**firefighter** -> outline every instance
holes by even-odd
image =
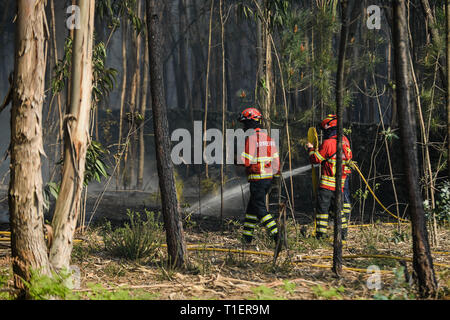
[[[258,222],[265,226],[275,242],[277,241],[278,231],[276,222],[272,215],[267,211],[266,196],[271,190],[273,185],[277,184],[277,180],[280,176],[280,163],[276,145],[274,141],[261,127],[262,114],[255,108],[247,108],[239,115],[239,121],[242,123],[247,134],[251,134],[245,139],[245,148],[241,155],[241,162],[245,167],[250,189],[250,197],[246,211],[244,224],[243,239],[245,244],[251,244],[254,230]],[[248,132],[248,130],[253,130],[253,132]]]
[[[317,201],[316,230],[316,237],[321,238],[325,237],[327,232],[329,214],[333,210],[335,186],[336,182],[335,176],[336,170],[337,136],[337,116],[329,114],[320,124],[320,127],[323,132],[323,142],[317,151],[311,143],[306,144],[308,149],[310,162],[313,164],[321,164],[321,177]],[[343,164],[342,187],[344,191],[343,198],[343,209],[341,213],[342,229],[342,240],[345,242],[347,235],[349,214],[351,210],[350,197],[347,178],[347,174],[351,173],[350,168],[347,164],[352,158],[352,153],[349,141],[347,137],[343,136]]]

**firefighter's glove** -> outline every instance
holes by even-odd
[[[352,169],[356,168],[354,167],[357,166],[357,162],[352,160],[348,160],[347,163],[348,166]]]

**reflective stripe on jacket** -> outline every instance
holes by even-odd
[[[276,145],[273,139],[263,131],[260,128],[256,129],[254,134],[246,138],[245,144],[245,148],[241,155],[242,162],[246,168],[247,177],[249,181],[252,181],[264,179],[271,179],[275,176],[280,176],[280,164],[279,157]]]

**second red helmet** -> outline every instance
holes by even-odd
[[[325,129],[325,126],[328,125],[330,127],[336,127],[337,125],[337,116],[332,114],[329,114],[321,123],[320,125],[322,129]]]
[[[258,109],[251,107],[250,107],[241,112],[239,119],[240,122],[247,120],[253,120],[258,122],[261,118],[262,120],[262,115],[260,111]]]

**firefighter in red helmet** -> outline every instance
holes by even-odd
[[[278,231],[276,222],[272,215],[268,212],[266,204],[266,196],[271,190],[273,178],[280,176],[280,163],[276,145],[274,141],[261,127],[262,114],[255,108],[247,108],[239,115],[239,121],[244,124],[244,129],[248,134],[248,130],[253,130],[245,141],[245,148],[241,155],[241,163],[245,166],[247,176],[250,186],[250,197],[246,211],[243,235],[244,242],[248,244],[252,242],[254,230],[258,222],[265,226],[274,240],[277,241]]]
[[[311,164],[321,164],[321,177],[318,195],[316,221],[316,237],[320,238],[325,236],[327,232],[329,213],[333,210],[334,194],[336,183],[335,175],[336,173],[337,133],[337,119],[336,115],[329,114],[320,124],[321,129],[323,132],[323,142],[316,151],[311,143],[307,144]],[[343,209],[341,213],[342,229],[342,241],[346,239],[347,235],[349,214],[351,210],[350,197],[348,187],[347,177],[351,172],[350,168],[347,164],[352,158],[352,152],[348,138],[343,136],[343,172],[341,184],[344,191],[344,200]]]

